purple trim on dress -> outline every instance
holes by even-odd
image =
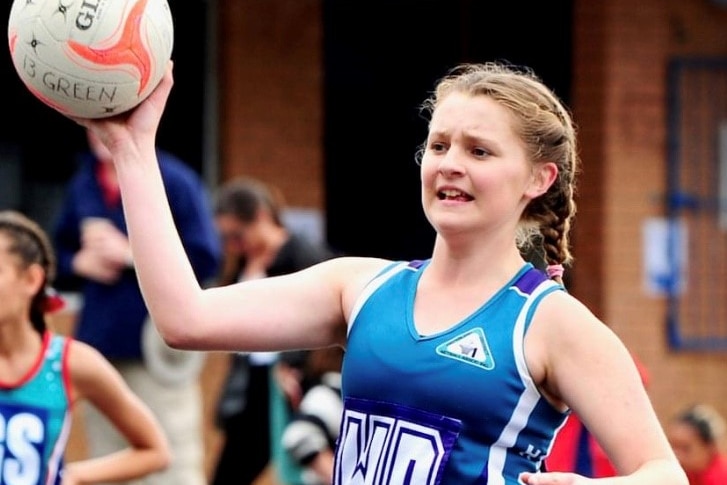
[[[525,294],[531,294],[540,284],[548,279],[546,275],[541,271],[535,268],[531,268],[517,280],[513,286],[517,287],[522,292]]]
[[[422,425],[426,427],[430,427],[449,432],[458,434],[463,424],[457,419],[439,415],[434,413],[390,402],[378,401],[374,401],[350,397],[345,398],[346,409],[349,409],[371,415],[377,415],[394,417]]]

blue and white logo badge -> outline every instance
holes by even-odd
[[[495,365],[494,359],[490,351],[484,332],[481,328],[476,328],[458,336],[438,346],[436,350],[439,355],[457,360],[489,370],[494,369]]]

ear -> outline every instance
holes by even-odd
[[[558,168],[556,164],[552,162],[546,162],[537,164],[534,168],[530,182],[525,194],[532,199],[534,199],[547,192],[558,176]]]
[[[23,280],[23,288],[27,291],[30,298],[40,291],[45,281],[45,272],[39,264],[32,264],[24,271]]]

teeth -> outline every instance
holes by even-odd
[[[464,196],[465,194],[457,190],[449,189],[445,190],[440,191],[444,196],[449,197],[453,197]]]

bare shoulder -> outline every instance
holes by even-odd
[[[613,333],[585,304],[567,292],[561,291],[556,291],[547,296],[539,306],[533,321],[533,329],[537,332],[542,331],[553,344],[555,339],[562,342],[568,341],[572,344],[582,343],[591,344],[590,337],[601,337]]]
[[[329,273],[330,277],[337,282],[340,287],[344,309],[348,315],[356,300],[366,285],[388,266],[392,264],[392,261],[379,258],[346,256],[333,259],[320,264],[322,269]]]
[[[582,302],[568,293],[561,291],[556,291],[546,296],[540,304],[534,316],[527,338],[532,343],[531,347],[536,348],[540,356],[552,359],[559,359],[565,355],[556,349],[569,349],[568,355],[580,357],[586,354],[591,355],[599,349],[608,348],[609,345],[620,345],[620,341],[609,327],[602,321]]]
[[[68,361],[72,379],[85,379],[94,374],[94,369],[100,362],[105,360],[98,350],[83,342],[71,338],[69,345]]]
[[[117,386],[124,383],[114,368],[100,352],[88,344],[72,339],[69,344],[68,355],[68,361],[70,377],[73,389],[73,400],[83,399],[108,386]]]
[[[372,278],[386,267],[392,263],[392,261],[385,259],[370,257],[344,256],[342,257],[334,258],[323,262],[319,265],[328,267],[328,270],[338,275],[348,281],[352,279],[362,278],[369,281]]]
[[[525,341],[526,358],[534,380],[553,396],[560,400],[571,401],[575,392],[572,383],[581,383],[585,381],[602,382],[606,379],[606,374],[619,375],[633,367],[633,362],[625,346],[618,336],[583,303],[566,292],[558,291],[546,296],[536,311]]]

